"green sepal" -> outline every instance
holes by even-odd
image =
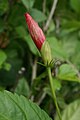
[[[48,42],[46,41],[45,41],[42,46],[41,50],[40,50],[42,57],[43,60],[45,65],[47,66],[51,66],[52,60],[51,49]]]

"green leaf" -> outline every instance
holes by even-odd
[[[79,41],[76,35],[74,34],[76,33],[70,34],[72,33],[68,33],[71,35],[64,34],[63,37],[63,46],[66,51],[68,55],[68,59],[71,59],[73,57],[77,58],[74,56],[78,54],[74,54],[76,50],[76,48],[78,48],[77,44],[80,46],[80,43],[77,41]],[[80,48],[79,49],[78,51],[80,51]],[[68,28],[68,30],[69,30],[69,29]],[[74,42],[73,43],[73,41],[74,41]],[[79,52],[79,53],[80,53],[80,52]]]
[[[60,90],[61,86],[61,85],[60,81],[54,78],[53,79],[53,83],[55,91],[56,90]]]
[[[7,56],[4,51],[0,50],[0,66],[6,61],[7,57]]]
[[[26,98],[22,96],[18,96],[17,94],[13,94],[7,91],[3,91],[5,92],[0,92],[0,120],[36,120],[34,119],[39,120],[51,120],[51,119],[44,111],[40,109],[37,105]]]
[[[80,28],[80,22],[75,20],[71,20],[73,21],[68,21],[63,24],[62,27],[67,29],[71,29],[76,30]]]
[[[0,33],[3,32],[3,31],[5,27],[4,21],[0,18]]]
[[[33,7],[35,0],[21,0],[24,5],[26,8],[28,10]]]
[[[63,111],[62,120],[80,120],[80,99],[75,101],[74,102],[67,106],[67,108]],[[58,116],[56,116],[55,120],[59,120]]]
[[[73,69],[70,65],[66,64],[64,64],[60,66],[58,76],[57,77],[62,80],[66,80],[79,82],[79,77],[78,79],[77,74],[75,70],[76,69]]]
[[[11,69],[11,64],[5,62],[3,65],[3,68],[8,71]]]
[[[11,52],[13,51],[9,49],[7,52],[8,52],[8,59],[7,60],[10,65],[11,65],[11,69],[10,70],[6,69],[8,70],[4,69],[5,66],[4,63],[2,67],[4,68],[0,70],[0,85],[2,86],[6,86],[4,87],[9,86],[14,86],[12,85],[16,84],[16,80],[18,73],[19,69],[20,70],[22,66],[22,60],[20,59],[16,56],[15,58],[14,53],[15,52]],[[11,57],[11,55],[12,55],[12,56]]]
[[[15,28],[16,31],[19,36],[19,37],[24,38],[27,36],[27,31],[23,26],[19,26]]]
[[[8,22],[11,27],[11,24],[13,28],[14,27],[21,25],[24,25],[25,27],[26,24],[24,15],[26,11],[25,7],[21,4],[17,4],[13,6],[12,5],[11,11],[8,18]]]
[[[2,91],[6,89],[5,87],[0,86],[0,91]]]
[[[23,77],[24,78],[20,78],[16,87],[15,92],[20,95],[25,95],[23,96],[29,97],[30,93],[29,86],[26,79]]]
[[[0,0],[0,15],[4,14],[6,11],[7,13],[7,11],[9,7],[9,5],[8,0]]]
[[[47,34],[49,34],[55,30],[55,24],[53,20],[50,22],[50,23],[49,27],[47,31]]]
[[[36,55],[39,55],[38,49],[36,47],[33,41],[29,35],[26,31],[26,29],[22,26],[18,26],[17,28],[16,26],[16,31],[20,37],[24,39],[27,43],[32,53]]]
[[[44,14],[40,11],[36,9],[30,9],[30,14],[33,18],[34,19],[38,22],[42,22],[42,21],[46,20],[46,18],[45,14]]]
[[[54,89],[55,91],[59,91],[61,88],[61,84],[59,80],[55,78],[53,78],[53,83]],[[52,96],[50,86],[48,83],[45,88],[44,86],[44,92],[51,96]]]
[[[71,2],[71,7],[78,13],[80,13],[80,0],[73,0],[69,1]]]
[[[67,58],[67,54],[64,49],[63,49],[61,44],[59,42],[55,37],[47,37],[47,39],[50,45],[53,58],[63,59],[61,60],[63,60]]]
[[[40,54],[36,46],[30,36],[28,35],[26,39],[25,39],[32,53],[39,56]]]
[[[75,40],[78,42],[76,42],[76,46],[74,50],[74,55],[72,57],[72,63],[76,65],[77,69],[80,69],[80,41],[79,40]]]

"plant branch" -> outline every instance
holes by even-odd
[[[46,8],[46,0],[43,0],[42,6],[43,14],[45,14]],[[43,24],[43,28],[44,30],[45,23],[44,21]]]
[[[52,96],[57,110],[58,115],[60,120],[62,120],[60,112],[58,105],[56,96],[53,84],[53,81],[51,73],[51,68],[49,66],[47,69],[49,78],[51,90],[52,92]]]
[[[43,92],[42,96],[40,97],[38,102],[37,103],[39,106],[41,104],[44,99],[46,95],[46,92]]]
[[[45,14],[46,8],[46,0],[44,0],[42,5],[43,9],[43,13]]]
[[[32,66],[32,83],[31,83],[32,85],[35,78],[36,78],[37,70],[37,57],[36,57]]]
[[[49,15],[48,19],[46,23],[46,25],[45,25],[43,30],[46,31],[47,31],[47,30],[49,26],[53,15],[55,11],[58,0],[53,0],[53,2],[50,14]]]

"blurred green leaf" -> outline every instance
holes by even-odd
[[[20,95],[25,95],[23,96],[29,97],[30,93],[29,86],[26,79],[23,77],[24,78],[20,78],[17,85],[15,89],[15,92]]]
[[[20,37],[24,39],[27,43],[29,47],[29,48],[33,54],[38,55],[39,55],[38,49],[36,47],[33,41],[29,35],[26,31],[26,29],[22,26],[18,26],[20,27],[16,27],[16,31]]]
[[[63,43],[63,48],[65,49],[67,53],[69,58],[75,57],[76,59],[75,55],[77,54],[74,55],[75,52],[77,47],[77,44],[79,44],[78,41],[78,36],[74,33],[71,34],[71,32],[69,35],[65,34],[63,36],[63,40],[62,45]]]
[[[26,39],[25,39],[32,53],[39,56],[40,54],[38,50],[30,36],[28,35]]]
[[[8,71],[11,69],[11,64],[5,62],[3,66],[4,69]]]
[[[26,11],[26,10],[22,4],[17,4],[13,6],[12,5],[11,12],[8,17],[8,21],[9,25],[12,25],[12,28],[15,27],[22,25],[26,26],[24,25],[26,24],[24,15]]]
[[[50,45],[53,58],[54,59],[55,58],[62,59],[63,60],[67,58],[67,54],[65,50],[63,48],[59,41],[54,37],[47,37],[47,39]]]
[[[10,70],[8,70],[4,69],[4,67],[3,65],[3,69],[0,70],[0,85],[5,86],[10,86],[15,84],[16,83],[17,75],[18,77],[18,72],[20,69],[22,65],[22,60],[18,58],[10,58],[9,57],[8,62],[11,66]]]
[[[3,31],[5,27],[4,21],[0,18],[0,33],[3,32]]]
[[[0,15],[4,14],[6,11],[7,13],[7,11],[9,7],[9,5],[8,0],[0,0]]]
[[[0,66],[6,61],[7,57],[7,56],[4,51],[0,50]]]
[[[33,7],[35,0],[21,0],[24,5],[27,9],[28,10]]]
[[[56,90],[60,90],[61,86],[61,85],[60,81],[55,78],[53,78],[53,83],[55,91]]]
[[[74,103],[69,104],[63,112],[62,116],[62,120],[80,120],[80,99],[73,102]],[[55,120],[59,120],[58,115],[57,117],[56,115]]]
[[[74,50],[74,55],[72,56],[72,60],[73,64],[77,65],[77,68],[80,69],[80,41],[78,40],[76,44],[75,51]],[[77,53],[77,54],[76,55],[76,53]]]
[[[43,87],[45,88],[43,89],[45,93],[47,93],[51,98],[52,95],[51,90],[49,85],[45,86],[47,87]]]
[[[63,24],[62,27],[68,29],[73,29],[73,31],[79,29],[80,29],[80,21],[71,20],[73,21],[68,21]]]
[[[0,120],[10,120],[8,119],[15,120],[36,120],[34,119],[39,120],[52,120],[46,113],[46,112],[42,110],[37,106],[39,105],[37,105],[31,101],[26,98],[22,96],[18,96],[17,94],[13,94],[7,91],[1,92],[0,90],[0,109],[1,107],[0,112]],[[4,104],[4,108],[3,106]]]
[[[80,13],[80,0],[70,0],[71,4],[71,7],[78,13]]]
[[[53,78],[53,83],[54,89],[55,91],[59,91],[61,88],[61,84],[59,80],[55,78]],[[46,93],[51,96],[52,96],[51,89],[50,90],[50,85],[48,83],[45,88],[44,86],[44,89],[43,89],[45,93]]]
[[[15,28],[16,31],[19,36],[19,37],[24,38],[28,35],[26,34],[28,34],[26,29],[22,26],[19,26]]]
[[[51,31],[52,33],[55,29],[55,23],[52,21],[51,20],[49,27],[47,31],[47,34],[50,34]]]
[[[30,14],[33,18],[34,19],[38,22],[42,22],[42,21],[46,20],[46,18],[45,14],[42,14],[44,13],[36,9],[30,9]]]
[[[0,91],[6,90],[5,89],[5,87],[0,86]]]
[[[70,65],[66,64],[62,64],[64,65],[61,65],[59,69],[58,78],[62,80],[67,80],[72,81],[79,82],[79,77],[78,79],[77,74],[75,70],[76,69],[73,69]]]
[[[58,101],[59,106],[61,109],[65,109],[67,106],[67,105],[64,98],[62,96],[58,96],[57,99],[57,103]]]

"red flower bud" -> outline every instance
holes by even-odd
[[[31,16],[27,13],[25,14],[26,20],[30,34],[34,42],[39,50],[41,50],[41,48],[45,40],[45,36],[43,32],[39,26],[38,26],[37,22],[35,22]]]

